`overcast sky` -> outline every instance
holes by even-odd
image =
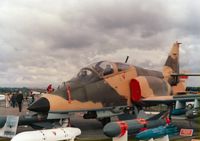
[[[200,72],[200,12],[199,8],[200,4],[199,0],[144,0],[51,0],[0,0],[0,87],[4,86],[13,87],[15,86],[20,87],[24,86],[33,87],[45,87],[50,83],[56,85],[71,78],[78,72],[80,68],[92,62],[101,60],[124,61],[128,54],[130,57],[129,63],[146,68],[161,70],[173,42],[177,40],[183,43],[181,46],[181,69],[191,72]],[[190,78],[189,85],[196,85],[200,84],[199,78]]]

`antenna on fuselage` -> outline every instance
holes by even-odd
[[[125,62],[126,64],[128,62],[129,56],[127,56]]]

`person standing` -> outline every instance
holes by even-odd
[[[35,100],[34,94],[31,94],[31,105]]]
[[[16,104],[16,94],[14,92],[11,97],[11,99],[12,107],[15,108]]]
[[[21,90],[20,92],[19,90],[19,94],[18,92],[16,99],[18,104],[19,110],[20,113],[22,109],[22,107],[23,95]]]
[[[6,108],[10,107],[9,106],[10,99],[9,98],[9,94],[5,94],[5,98]]]
[[[49,84],[47,88],[47,93],[50,94],[54,91],[54,87],[53,89],[52,84]]]

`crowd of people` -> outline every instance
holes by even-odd
[[[25,102],[27,102],[29,106],[31,104],[35,101],[35,98],[34,93],[33,95],[31,91],[28,95],[24,96],[22,92],[23,91],[16,91],[18,92],[11,93],[11,92],[5,95],[5,100],[6,108],[10,107],[10,106],[14,108],[17,107],[19,108],[19,112],[23,111],[22,110],[23,104]]]
[[[33,91],[29,91],[29,93],[27,94],[23,94],[21,90],[17,90],[19,91],[12,92],[5,94],[5,107],[7,108],[11,107],[15,108],[17,107],[19,108],[19,112],[23,111],[22,110],[23,105],[28,104],[25,106],[30,106],[33,102],[39,99],[42,93],[42,92]],[[45,93],[46,93],[50,94],[54,92],[54,87],[53,89],[52,84],[49,84],[47,88]]]

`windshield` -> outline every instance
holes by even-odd
[[[100,61],[102,62],[99,62],[95,64],[92,65],[92,67],[99,75],[100,76],[105,76],[113,73],[114,71],[112,63],[104,61]]]
[[[82,79],[86,78],[91,77],[93,73],[92,72],[91,70],[84,68],[83,69],[82,68],[78,74],[78,77],[80,78],[84,78]]]
[[[114,73],[114,67],[113,65],[117,65],[115,67],[117,67],[117,71],[119,72],[129,69],[130,66],[128,64],[120,63],[113,63],[106,61],[99,61],[101,62],[94,63],[90,65],[85,68],[81,69],[77,76],[80,79],[91,79],[93,77],[101,77],[109,75]]]
[[[77,73],[77,78],[81,80],[87,80],[91,79],[94,75],[94,73],[88,68],[83,68],[83,70],[82,68],[78,74]]]

